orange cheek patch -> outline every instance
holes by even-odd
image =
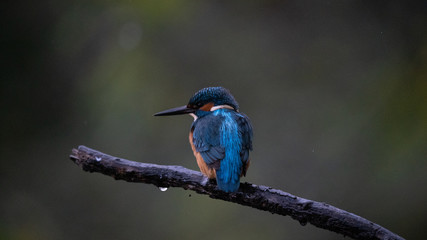
[[[215,103],[212,102],[208,103],[199,108],[201,110],[206,111],[210,111],[211,109],[214,105],[214,104]]]

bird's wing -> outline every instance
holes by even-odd
[[[199,119],[193,123],[192,129],[194,129],[193,134],[193,143],[197,152],[199,152],[208,166],[218,169],[220,165],[220,160],[224,159],[225,155],[225,148],[221,146],[220,139],[221,135],[220,130],[223,119],[219,116],[209,115]],[[248,117],[244,113],[239,113],[233,116],[238,126],[239,132],[241,139],[241,145],[240,158],[245,167],[243,168],[244,174],[249,161],[249,151],[252,150],[252,138],[253,136],[251,123]]]
[[[199,152],[208,166],[213,168],[218,169],[220,165],[220,160],[224,159],[225,155],[225,149],[220,144],[220,131],[221,121],[211,115],[199,119],[195,122],[194,122],[192,127],[193,131],[193,143],[197,152]]]
[[[245,175],[247,167],[247,165],[249,162],[249,151],[252,150],[252,143],[253,133],[251,123],[249,119],[245,114],[241,113],[239,113],[239,115],[236,120],[238,124],[239,128],[239,131],[242,138],[242,145],[240,153],[241,159],[241,160],[245,166],[243,169],[243,175]]]

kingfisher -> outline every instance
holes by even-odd
[[[239,189],[240,181],[240,177],[245,176],[250,164],[249,153],[252,149],[252,142],[253,134],[250,119],[244,114],[239,111],[239,105],[228,89],[221,87],[208,87],[200,90],[191,97],[187,105],[170,109],[156,113],[154,116],[165,116],[185,114],[191,115],[194,119],[190,129],[189,141],[200,171],[210,179],[216,179],[217,185],[219,189],[225,192],[235,192]]]

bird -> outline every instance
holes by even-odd
[[[245,176],[250,164],[249,153],[253,149],[252,144],[253,132],[250,119],[243,113],[239,112],[239,105],[229,90],[223,87],[207,87],[196,92],[190,99],[187,105],[166,110],[154,114],[154,116],[166,116],[188,114],[194,118],[190,128],[189,141],[198,166],[201,172],[210,179],[216,179],[217,187],[221,190],[228,193],[235,192],[239,189],[241,176]]]

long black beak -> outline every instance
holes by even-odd
[[[159,112],[153,115],[156,116],[163,116],[178,115],[183,114],[194,113],[196,110],[197,109],[189,108],[186,106],[180,106],[182,107],[178,107],[174,108]]]

